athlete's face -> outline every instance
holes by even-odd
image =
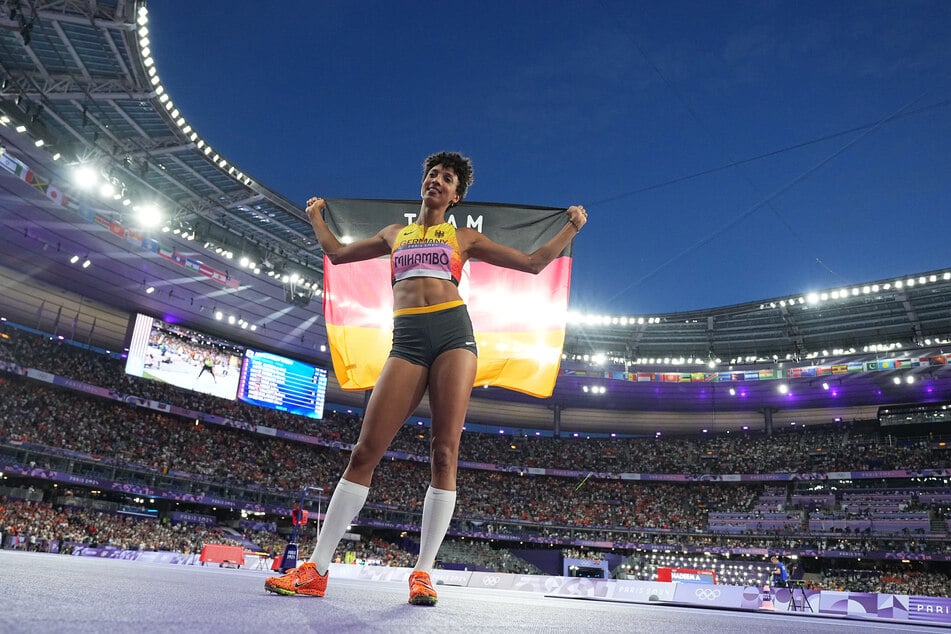
[[[459,181],[455,171],[451,168],[439,164],[432,167],[423,178],[421,189],[421,195],[427,206],[435,208],[447,208],[452,204],[456,203],[462,198],[456,193]]]

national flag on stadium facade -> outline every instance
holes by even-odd
[[[126,229],[119,221],[114,220],[110,222],[109,227],[110,232],[117,236],[117,237],[124,238],[126,234]]]
[[[88,205],[84,204],[79,204],[76,209],[76,213],[83,219],[90,222],[94,222],[96,217],[96,212],[93,208]]]
[[[49,199],[54,202],[61,205],[65,206],[68,202],[66,197],[63,192],[54,186],[50,185],[47,189],[46,194]]]
[[[15,159],[6,153],[0,153],[0,167],[1,167],[17,177],[21,177],[26,167],[23,163]]]
[[[505,269],[474,260],[467,261],[459,289],[473,322],[479,355],[475,385],[493,385],[541,397],[552,395],[563,349],[571,268],[571,244],[538,276]],[[324,313],[335,372],[342,389],[363,390],[373,387],[389,352],[392,339],[392,297],[389,256],[373,260],[336,266],[324,259]],[[476,203],[464,203],[446,213],[446,220],[458,228],[469,227],[478,230],[494,241],[530,253],[556,234],[568,222],[563,209]],[[337,199],[329,201],[324,215],[335,236],[357,240],[370,237],[389,224],[412,224],[417,216],[420,202]]]
[[[50,180],[41,177],[31,170],[24,175],[23,180],[32,186],[41,193],[45,194]]]

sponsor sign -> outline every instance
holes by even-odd
[[[474,588],[503,589],[511,589],[514,583],[515,576],[510,574],[486,572],[472,572],[468,585]]]
[[[628,580],[618,580],[609,587],[608,598],[622,601],[640,603],[647,603],[655,601],[673,601],[676,584],[663,582]]]
[[[951,598],[942,597],[909,596],[907,615],[909,621],[930,623],[951,624]]]

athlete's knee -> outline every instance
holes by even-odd
[[[359,441],[354,446],[351,453],[349,463],[350,468],[365,471],[372,471],[380,461],[385,450],[381,450],[363,441]]]
[[[432,470],[434,474],[451,474],[455,473],[458,462],[458,445],[434,442],[431,447],[430,457]]]

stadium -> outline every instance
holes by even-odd
[[[145,2],[9,3],[0,21],[0,371],[0,527],[3,565],[47,589],[61,573],[110,592],[109,575],[197,585],[181,571],[227,580],[205,603],[162,589],[142,617],[181,631],[319,622],[298,602],[288,614],[260,589],[293,536],[304,554],[312,548],[321,514],[357,435],[368,392],[343,389],[335,376],[323,309],[324,259],[303,209],[228,161],[228,147],[212,147],[177,108],[152,60]],[[553,393],[544,399],[489,385],[473,390],[460,462],[460,498],[434,577],[469,614],[445,613],[438,624],[477,630],[504,606],[522,627],[546,630],[599,618],[605,631],[628,631],[633,617],[655,630],[679,623],[682,632],[776,623],[793,631],[822,631],[834,617],[836,627],[935,627],[951,625],[951,448],[945,426],[951,394],[951,268],[909,272],[845,287],[681,313],[565,316],[563,352]],[[339,548],[333,575],[346,582],[329,617],[339,630],[374,630],[373,613],[412,564],[420,526],[422,490],[405,484],[426,481],[429,407],[426,399],[400,432],[376,475],[371,497]],[[14,609],[0,619],[16,632],[64,628],[76,607],[58,606],[33,628],[27,618],[45,599],[14,591]],[[245,367],[314,379],[304,407],[292,408],[284,383],[252,394]],[[122,594],[81,607],[83,630],[123,625]],[[770,591],[770,554],[785,560],[794,583]],[[228,620],[212,622],[204,614],[244,596]],[[311,522],[291,523],[292,508],[302,500]],[[154,228],[140,219],[156,205],[166,214]],[[409,627],[426,622],[403,613],[388,616]],[[178,600],[193,621],[169,620]]]

